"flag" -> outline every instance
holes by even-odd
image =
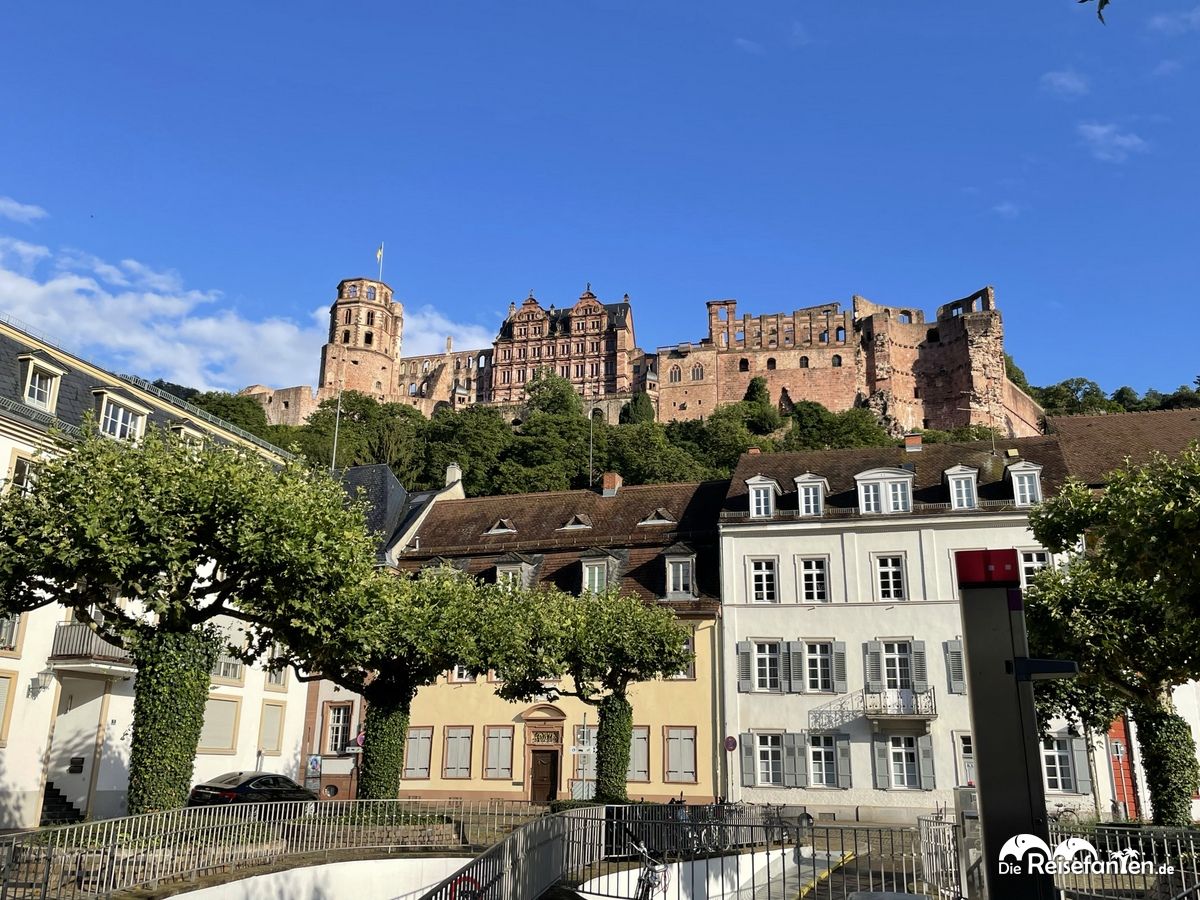
[[[383,242],[381,242],[376,254],[377,262],[381,263],[383,258],[384,248]]]

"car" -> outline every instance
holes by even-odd
[[[193,787],[188,798],[187,806],[197,806],[284,801],[312,802],[318,799],[315,793],[301,786],[288,777],[274,773],[258,771],[240,771],[227,773]]]

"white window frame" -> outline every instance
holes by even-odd
[[[674,556],[666,558],[666,585],[668,597],[694,597],[696,593],[695,578],[695,557],[687,556]]]
[[[122,396],[115,396],[105,390],[92,392],[100,398],[100,407],[97,421],[100,433],[117,440],[136,442],[143,436],[150,409],[133,402]],[[113,406],[128,415],[129,419],[120,430],[127,428],[124,434],[109,431],[106,426],[110,420],[110,410]]]
[[[23,495],[31,494],[37,479],[33,458],[15,453],[14,454],[8,480],[4,485],[4,490],[14,490]]]
[[[955,510],[964,510],[975,509],[979,508],[978,487],[978,470],[967,466],[957,466],[945,471],[949,491],[951,508]]]
[[[828,481],[823,477],[809,473],[794,478],[797,491],[797,512],[799,517],[806,518],[819,517],[823,515],[825,498],[829,491]]]
[[[779,566],[777,557],[752,557],[747,559],[748,598],[751,603],[762,604],[776,604],[780,603],[779,582]],[[760,577],[764,589],[760,592],[758,586]],[[766,588],[768,577],[770,584],[769,597]],[[760,563],[764,568],[759,568]]]
[[[604,561],[592,561],[586,560],[582,563],[582,579],[583,591],[591,593],[603,593],[608,588],[608,564]]]
[[[797,578],[800,603],[812,604],[830,603],[829,556],[803,556],[796,558]],[[810,591],[810,580],[813,585]],[[819,591],[817,586],[819,581]]]
[[[858,488],[860,513],[864,515],[888,515],[912,512],[915,474],[906,470],[885,468],[871,470],[857,474],[855,478]]]
[[[782,690],[781,672],[782,656],[784,652],[783,642],[778,640],[757,640],[752,642],[752,684],[755,692],[778,693]]]
[[[1033,576],[1039,571],[1050,566],[1052,561],[1050,552],[1043,549],[1025,549],[1019,551],[1020,557],[1021,579],[1022,587],[1027,588],[1030,584]],[[1038,556],[1042,558],[1039,562]]]
[[[757,786],[780,787],[784,785],[783,759],[783,734],[779,732],[761,732],[754,734],[755,750],[755,782]]]
[[[804,663],[803,682],[805,691],[809,693],[834,693],[834,657],[832,640],[809,639],[804,641]],[[797,673],[792,672],[793,679],[797,678]]]
[[[899,790],[913,790],[920,789],[921,779],[919,761],[919,750],[917,737],[913,735],[891,735],[888,742],[889,756],[889,772],[891,788]],[[898,761],[900,765],[899,773],[897,767]]]
[[[770,518],[774,512],[774,493],[769,485],[756,484],[750,487],[750,518]]]
[[[496,567],[496,582],[500,587],[515,588],[519,588],[523,586],[524,579],[522,566],[518,564],[502,565]]]
[[[25,354],[17,358],[25,365],[21,396],[24,404],[51,414],[55,412],[62,377],[66,374],[66,370],[47,362],[44,358],[30,354]],[[47,392],[45,401],[30,398],[30,394],[35,374],[44,376],[48,379]]]
[[[1077,784],[1076,774],[1074,770],[1073,750],[1070,738],[1052,736],[1043,739],[1041,746],[1042,765],[1046,790],[1055,793],[1075,793]]]
[[[881,669],[884,688],[888,690],[912,690],[914,681],[913,649],[911,640],[882,640]]]
[[[1017,507],[1028,507],[1040,503],[1042,499],[1042,493],[1040,481],[1041,465],[1027,461],[1023,461],[1009,466],[1006,473],[1012,484],[1014,502]]]
[[[908,600],[909,596],[907,585],[907,570],[905,554],[901,552],[885,553],[872,554],[872,576],[875,588],[876,597],[879,602],[900,602]],[[888,584],[885,590],[885,574],[887,578]],[[897,566],[892,561],[899,561]]]
[[[809,772],[809,787],[818,788],[837,788],[839,784],[837,765],[837,743],[836,736],[832,734],[809,734],[807,747]]]
[[[877,482],[860,485],[860,510],[862,514],[867,515],[882,514],[883,510],[882,501],[882,484]]]

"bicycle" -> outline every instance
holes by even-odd
[[[763,807],[767,841],[773,841],[777,835],[780,842],[786,842],[790,828],[784,817],[785,804],[776,804],[764,803]]]
[[[1049,823],[1057,824],[1061,826],[1071,827],[1080,825],[1080,819],[1077,811],[1072,807],[1060,802],[1055,804],[1055,812],[1047,811],[1047,819]]]
[[[635,889],[634,900],[650,900],[661,889],[665,896],[667,888],[669,866],[665,862],[654,858],[644,844],[636,840],[631,843],[633,848],[642,859],[642,866]]]

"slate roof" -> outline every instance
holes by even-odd
[[[723,508],[728,514],[748,511],[748,487],[745,480],[759,474],[774,479],[783,492],[777,503],[778,510],[797,510],[797,496],[794,477],[808,473],[824,477],[830,484],[825,506],[832,512],[857,510],[858,505],[857,486],[854,476],[871,469],[912,467],[914,475],[913,504],[947,504],[951,501],[943,472],[959,465],[978,469],[978,493],[980,501],[1012,501],[1011,483],[1004,478],[1007,465],[1024,460],[1042,465],[1041,479],[1043,494],[1049,497],[1067,478],[1067,467],[1055,437],[1039,437],[997,440],[995,456],[990,442],[925,444],[920,451],[911,452],[902,447],[890,447],[742,455],[732,477]],[[1018,449],[1019,457],[1008,457],[1009,448]]]
[[[566,335],[571,332],[572,307],[543,309],[547,319],[547,336],[562,334]],[[601,303],[607,315],[607,328],[624,328],[632,307],[628,301],[613,303]],[[513,320],[506,320],[500,327],[498,339],[513,339]]]
[[[380,536],[376,558],[383,557],[407,510],[408,494],[389,467],[383,464],[347,468],[341,473],[340,478],[344,489],[349,497],[366,503],[366,524],[369,531]]]
[[[1144,463],[1157,450],[1172,456],[1200,438],[1200,408],[1092,416],[1054,416],[1047,419],[1048,430],[1057,437],[1071,474],[1093,487],[1105,484],[1107,473],[1125,464],[1127,458],[1134,464]]]

